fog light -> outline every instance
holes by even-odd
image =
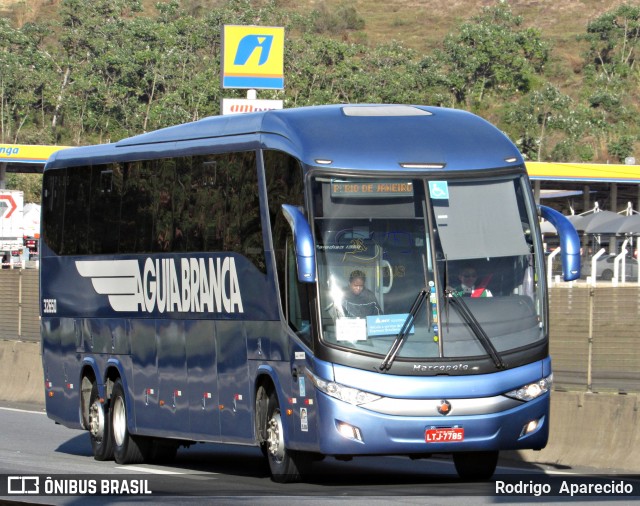
[[[336,421],[336,427],[341,436],[345,438],[358,441],[363,443],[363,441],[360,429],[356,427],[340,421]]]
[[[538,428],[540,421],[541,420],[532,420],[523,426],[523,428],[521,432],[521,437],[529,434],[533,432]]]

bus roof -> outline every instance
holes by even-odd
[[[180,151],[191,146],[203,147],[213,139],[227,139],[237,145],[246,144],[246,149],[255,148],[258,144],[266,148],[284,148],[308,165],[318,165],[317,160],[331,161],[324,166],[356,169],[389,170],[406,168],[413,164],[455,170],[493,168],[523,165],[523,159],[515,146],[503,133],[482,118],[462,110],[421,106],[393,105],[327,105],[212,117],[128,138],[113,144],[83,147],[58,152],[50,158],[46,168],[94,163],[109,159],[126,160],[140,159],[140,153],[153,153],[157,156],[177,156]]]

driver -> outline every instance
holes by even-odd
[[[374,315],[378,315],[382,313],[380,306],[373,292],[365,287],[366,281],[366,274],[360,270],[355,270],[350,274],[349,285],[345,290],[342,304],[342,308],[346,317],[364,317]]]
[[[492,292],[485,287],[488,281],[487,277],[482,282],[478,282],[478,277],[476,269],[470,266],[465,266],[458,275],[459,282],[459,286],[452,291],[452,296],[483,297],[492,297]]]

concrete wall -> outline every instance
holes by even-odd
[[[23,403],[33,403],[44,405],[44,381],[40,350],[40,344],[36,342],[29,342],[10,340],[0,340],[0,400]]]
[[[538,452],[530,451],[519,451],[519,457],[529,462],[571,467],[575,466],[617,470],[634,473],[640,472],[640,430],[637,394],[623,395],[609,393],[561,392],[553,392],[552,397],[550,439],[546,448]]]
[[[552,396],[551,423],[551,434],[548,446],[542,451],[509,452],[506,456],[531,462],[573,467],[611,468],[636,473],[640,471],[640,429],[637,394],[625,395],[610,393],[556,392]],[[4,340],[0,342],[0,400],[22,403],[44,404],[44,384],[39,343]]]

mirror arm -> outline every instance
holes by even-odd
[[[548,221],[556,228],[560,242],[560,253],[562,261],[564,280],[569,281],[580,278],[580,239],[578,234],[572,223],[563,215],[559,212],[547,206],[542,205],[538,205],[540,216],[544,218]]]
[[[284,203],[282,206],[283,213],[292,231],[295,245],[296,263],[298,279],[301,282],[312,283],[316,281],[316,265],[314,244],[310,226],[305,217],[298,207]]]

